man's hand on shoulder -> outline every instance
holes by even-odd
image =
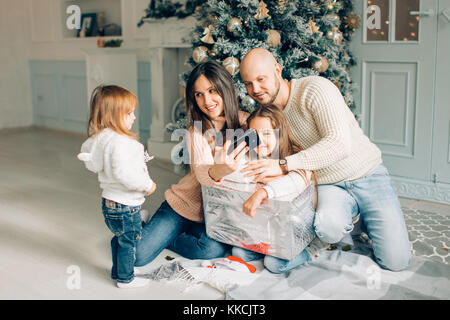
[[[279,159],[261,159],[259,160],[254,160],[250,161],[246,167],[241,170],[245,177],[254,177],[253,182],[262,182],[264,183],[267,177],[279,176],[283,174],[283,172],[279,164]]]

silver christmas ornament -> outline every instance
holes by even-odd
[[[239,60],[233,57],[229,57],[225,59],[222,64],[225,68],[232,76],[236,75],[239,71],[239,64],[240,66]]]
[[[320,60],[317,60],[312,63],[312,68],[320,73],[326,72],[325,71],[328,69],[329,65],[328,61],[323,55],[322,57],[321,55]]]
[[[326,35],[328,39],[332,39],[336,44],[342,44],[343,35],[342,34],[339,30],[338,27],[333,27],[332,29],[328,31]]]
[[[268,30],[267,33],[267,38],[266,42],[269,46],[273,48],[277,47],[280,43],[281,39],[281,37],[278,31],[274,30]]]
[[[208,59],[208,48],[204,46],[199,46],[193,50],[192,56],[193,60],[197,63],[200,63]]]
[[[242,105],[248,110],[253,110],[256,104],[256,101],[249,96],[247,94],[242,100]]]
[[[230,32],[234,32],[239,29],[242,25],[242,23],[241,19],[235,18],[231,18],[228,23],[227,26],[227,30]]]

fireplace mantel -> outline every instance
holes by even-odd
[[[147,20],[143,27],[148,28],[149,34],[149,43],[148,48],[150,55],[151,79],[151,94],[152,122],[150,126],[150,137],[147,142],[149,152],[155,156],[169,161],[172,148],[177,144],[177,141],[171,141],[171,137],[165,128],[168,123],[172,122],[172,107],[179,98],[180,87],[179,84],[179,75],[187,68],[184,66],[180,66],[180,60],[187,60],[183,55],[191,46],[190,42],[186,42],[195,26],[196,20],[191,17],[183,19],[172,18],[159,20]]]
[[[195,28],[196,20],[192,17],[188,17],[183,19],[173,18],[157,19],[148,18],[144,19],[145,23],[142,27],[148,33],[149,47],[182,48],[190,47],[189,38],[193,29]]]

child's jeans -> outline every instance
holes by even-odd
[[[103,198],[102,199],[102,209],[106,225],[114,235],[111,241],[112,257],[112,261],[111,278],[121,283],[130,283],[134,278],[134,268],[136,251],[136,247],[141,235],[142,226],[140,212],[142,206],[128,206]]]

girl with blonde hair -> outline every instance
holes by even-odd
[[[142,225],[140,211],[145,198],[155,191],[156,185],[149,176],[146,164],[149,158],[142,145],[131,130],[135,117],[134,112],[138,105],[138,99],[133,93],[122,87],[113,85],[95,87],[90,102],[90,114],[87,128],[88,138],[82,145],[78,158],[83,161],[87,169],[98,174],[98,178],[102,192],[102,209],[106,225],[114,235],[111,241],[112,257],[111,278],[116,281],[119,288],[144,287],[150,280],[142,278],[135,278],[134,270],[136,247],[141,237]]]

